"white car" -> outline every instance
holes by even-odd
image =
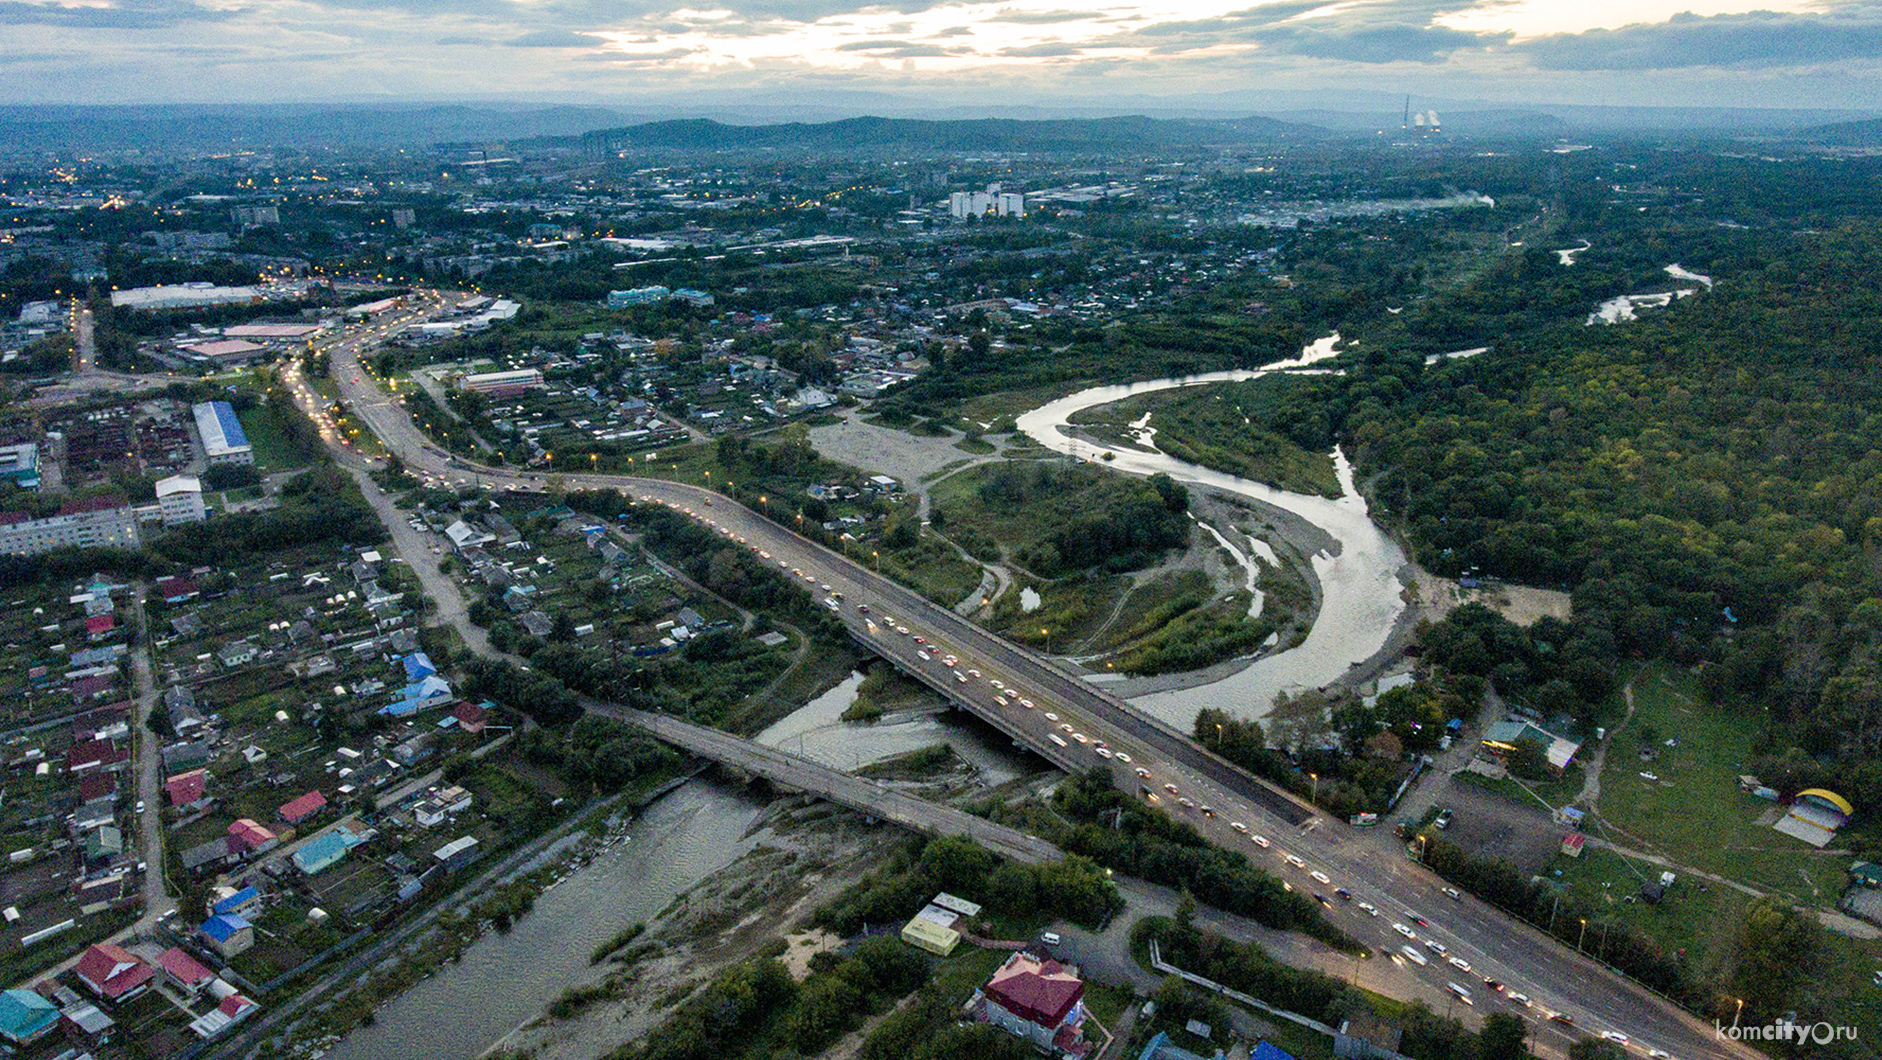
[[[1370,903],[1364,901],[1360,901],[1355,904],[1358,908],[1366,912],[1369,916],[1376,917],[1379,915],[1378,909]]]
[[[1002,682],[996,679],[989,679],[988,684],[997,690],[1004,690],[1005,686]]]
[[[1022,706],[1026,709],[1034,709],[1035,704],[1028,698],[1021,697],[1019,701]]]
[[[1121,751],[1116,753],[1116,757],[1122,762],[1129,763],[1133,761],[1129,754]],[[1030,706],[1029,701],[1026,705]]]
[[[1250,839],[1257,845],[1265,849],[1269,848],[1271,844],[1267,837],[1259,834],[1251,834]]]
[[[1648,1056],[1653,1060],[1673,1060],[1671,1054],[1657,1048],[1649,1049]]]
[[[930,656],[926,652],[918,651],[917,653],[918,659],[925,662],[930,660]]]
[[[1599,1035],[1603,1039],[1624,1046],[1628,1044],[1630,1039],[1625,1034],[1615,1031],[1604,1031]]]
[[[1137,776],[1141,778],[1147,779],[1151,777],[1151,773],[1146,769],[1142,767],[1136,767],[1134,771]]]
[[[1075,728],[1070,723],[1063,723],[1059,725],[1060,731],[1070,734],[1075,732]]]
[[[1525,1008],[1531,1007],[1532,1001],[1525,994],[1512,992],[1506,995],[1508,1000]],[[1665,1057],[1664,1060],[1671,1060],[1671,1057]]]
[[[1310,873],[1311,878],[1325,885],[1330,885],[1330,879],[1323,871],[1315,870]]]
[[[1416,939],[1415,931],[1403,924],[1395,922],[1392,926],[1394,931],[1409,939]]]
[[[1230,827],[1239,833],[1247,834],[1248,830],[1247,826],[1243,822],[1237,821],[1230,821]]]
[[[1450,956],[1447,959],[1450,964],[1462,971],[1468,972],[1472,970],[1469,962],[1462,958],[1457,956]]]
[[[1084,734],[1074,732],[1071,737],[1080,744],[1083,745],[1088,743],[1088,739]]]
[[[1445,956],[1447,952],[1447,947],[1443,944],[1435,940],[1427,939],[1424,944],[1427,949],[1440,956]]]
[[[1095,753],[1104,758],[1109,759],[1113,757],[1112,752],[1103,747],[1094,747]]]
[[[1401,947],[1400,952],[1406,959],[1419,966],[1426,966],[1428,962],[1424,955],[1411,946],[1407,945]]]
[[[1045,712],[1044,717],[1050,722],[1057,722],[1060,720],[1060,716],[1053,712]]]

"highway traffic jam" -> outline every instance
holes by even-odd
[[[886,656],[923,669],[938,683],[952,683],[961,696],[981,696],[1019,726],[1037,729],[1051,745],[1069,752],[1088,750],[1096,760],[1130,769],[1137,782],[1137,794],[1151,805],[1173,803],[1181,812],[1216,821],[1225,812],[1191,797],[1184,788],[1188,780],[1173,765],[1160,775],[1153,764],[1118,747],[1099,732],[1102,726],[1073,716],[1063,707],[1035,701],[1031,691],[1015,687],[979,667],[992,665],[962,658],[961,651],[912,628],[880,607],[846,599],[845,593],[785,558],[779,558],[704,513],[658,497],[641,494],[640,501],[670,506],[750,550],[761,560],[804,585],[823,606],[841,615],[848,608]],[[1510,985],[1473,968],[1473,963],[1430,934],[1435,930],[1425,917],[1408,909],[1386,929],[1357,930],[1383,918],[1380,906],[1356,896],[1354,891],[1242,821],[1230,819],[1226,827],[1278,860],[1285,889],[1297,890],[1287,873],[1304,875],[1308,892],[1329,914],[1342,909],[1357,922],[1344,925],[1355,935],[1376,934],[1376,950],[1408,973],[1437,977],[1452,1003],[1475,1007],[1493,1002],[1532,1021],[1554,1025],[1571,1039],[1581,1035],[1571,1014],[1546,1008]],[[1603,1030],[1600,1039],[1655,1060],[1672,1060],[1668,1053],[1634,1041],[1617,1030]],[[1444,887],[1442,893],[1456,902],[1463,898],[1456,888]]]

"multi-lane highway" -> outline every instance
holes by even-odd
[[[1185,819],[1218,845],[1240,850],[1299,890],[1320,895],[1330,919],[1415,977],[1470,987],[1476,1014],[1505,1010],[1530,1019],[1534,1045],[1556,1055],[1575,1039],[1603,1032],[1627,1035],[1627,1047],[1644,1057],[1657,1050],[1682,1060],[1753,1055],[1745,1046],[1716,1038],[1714,1029],[1591,960],[1468,896],[1454,895],[1380,830],[1365,833],[1316,815],[1311,808],[1221,759],[1082,679],[868,569],[865,564],[814,543],[714,492],[686,484],[613,475],[564,475],[569,489],[611,488],[682,512],[793,580],[840,617],[862,643],[1066,769],[1105,768],[1118,785]],[[460,464],[431,446],[404,412],[361,370],[357,356],[367,345],[454,300],[434,293],[416,297],[410,309],[340,336],[327,347],[341,394],[354,414],[416,473],[449,481],[476,475],[491,487],[541,491],[540,475]],[[315,399],[289,370],[288,382],[311,406]]]

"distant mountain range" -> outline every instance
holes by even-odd
[[[1381,100],[1332,98],[1317,108],[1232,107],[1229,97],[1187,97],[1198,109],[1186,114],[1170,100],[1115,99],[1131,116],[1104,116],[1086,100],[1078,108],[1016,105],[1002,112],[1024,117],[991,117],[967,107],[925,107],[875,94],[833,101],[801,98],[789,105],[772,98],[735,99],[723,93],[684,104],[664,99],[617,106],[515,102],[73,106],[69,105],[0,105],[0,156],[130,150],[185,153],[288,147],[312,149],[413,149],[442,144],[475,147],[504,143],[692,151],[759,149],[831,152],[889,150],[1083,153],[1304,141],[1398,131],[1402,113],[1372,109]],[[1500,140],[1672,133],[1778,135],[1819,142],[1882,143],[1882,122],[1860,112],[1510,105],[1433,99],[1419,101],[1440,113],[1446,135]],[[847,111],[888,116],[841,117]],[[1341,110],[1341,102],[1366,104]],[[1270,116],[1236,117],[1258,111]]]
[[[797,122],[762,125],[731,125],[708,119],[669,120],[589,132],[578,138],[584,146],[606,149],[839,151],[893,148],[937,151],[1051,152],[1118,151],[1233,143],[1320,139],[1327,133],[1318,127],[1261,117],[1219,121],[1168,119],[1127,116],[1078,119],[985,119],[942,121],[900,118],[864,117],[812,124]]]
[[[1840,122],[1814,126],[1803,130],[1797,134],[1799,139],[1817,143],[1851,146],[1882,146],[1882,119],[1863,120]]]

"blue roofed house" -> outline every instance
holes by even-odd
[[[312,876],[343,861],[352,847],[363,841],[359,837],[344,828],[336,828],[312,840],[290,855],[290,859],[297,869],[307,875]]]
[[[1199,1055],[1170,1042],[1168,1033],[1160,1031],[1146,1044],[1145,1049],[1139,1055],[1138,1060],[1206,1060]]]
[[[431,707],[442,706],[455,700],[451,685],[444,679],[433,674],[406,686],[401,692],[400,699],[381,709],[379,713],[399,717],[406,716]]]
[[[22,1045],[37,1040],[58,1024],[60,1013],[51,1001],[32,991],[21,989],[6,989],[0,996],[0,1037],[15,1045]]]
[[[250,886],[226,895],[212,902],[209,909],[210,915],[223,915],[232,914],[245,917],[254,916],[260,909],[260,892],[254,887]]]
[[[412,653],[403,657],[401,662],[406,672],[408,682],[417,682],[428,676],[433,676],[439,672],[426,653],[421,651]]]
[[[226,959],[245,951],[253,945],[253,926],[246,918],[233,914],[220,914],[209,918],[199,927],[199,933],[206,943]]]

